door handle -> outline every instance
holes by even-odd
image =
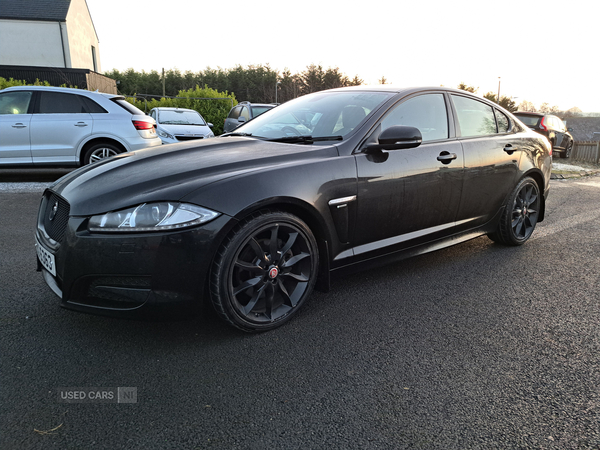
[[[84,127],[88,126],[88,124],[84,122],[79,122],[73,125],[76,125],[74,126],[80,127]]]
[[[14,128],[24,128],[27,126],[22,123],[15,123],[15,124],[11,126]]]
[[[517,147],[513,147],[511,144],[507,144],[504,148],[503,150],[511,156],[514,151],[518,150]]]
[[[457,159],[457,155],[454,153],[450,153],[446,151],[444,151],[440,153],[440,155],[436,159],[444,164],[449,164],[452,160]]]

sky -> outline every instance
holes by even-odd
[[[481,0],[371,0],[364,2],[329,0],[305,0],[297,2],[266,0],[229,0],[221,2],[189,0],[87,0],[99,41],[101,70],[105,72],[113,69],[142,71],[178,69],[182,71],[199,72],[208,67],[230,69],[238,65],[267,65],[280,72],[287,68],[293,73],[302,72],[311,64],[337,68],[351,79],[356,75],[367,84],[376,84],[383,77],[391,84],[402,86],[440,86],[456,87],[462,82],[477,88],[479,96],[491,91],[511,98],[518,104],[526,99],[538,107],[545,102],[562,110],[578,107],[585,112],[600,112],[600,90],[598,86],[600,67],[600,37],[597,32],[600,2],[592,0],[572,0],[568,2],[552,0],[504,0],[500,2]]]

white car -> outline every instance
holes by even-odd
[[[181,108],[163,107],[157,107],[150,110],[150,116],[157,121],[157,132],[159,136],[164,144],[173,143],[189,140],[202,139],[214,137],[212,130],[213,124],[205,121],[201,114],[194,110]]]
[[[0,91],[0,165],[41,165],[76,166],[88,164],[121,153],[161,145],[161,139],[156,135],[156,122],[127,101],[122,96],[76,89],[39,86],[20,86],[7,88]]]

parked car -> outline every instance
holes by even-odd
[[[39,210],[36,238],[38,265],[47,283],[61,299],[61,306],[84,312],[127,317],[157,315],[209,301],[223,321],[246,331],[264,331],[280,326],[296,314],[315,286],[327,291],[332,275],[429,252],[484,235],[501,244],[517,246],[526,242],[544,216],[551,169],[549,140],[523,126],[513,115],[493,103],[459,90],[440,87],[414,89],[361,86],[318,92],[285,103],[221,137],[122,154],[102,164],[77,169],[46,189]]]
[[[155,121],[129,103],[121,96],[76,89],[39,86],[8,87],[0,92],[0,165],[48,165],[75,166],[88,164],[121,153],[159,145],[162,141],[157,137]]]
[[[205,121],[201,114],[194,110],[189,109],[166,107],[158,107],[152,109],[149,114],[157,123],[157,133],[164,144],[173,143],[184,141],[214,137],[212,130],[213,124]]]
[[[554,115],[548,114],[529,112],[522,112],[518,111],[513,114],[524,123],[529,128],[547,137],[551,144],[554,152],[559,154],[561,158],[566,158],[570,157],[574,143],[574,140],[571,134],[572,128],[567,128],[561,119]]]
[[[242,124],[254,118],[276,106],[276,104],[264,104],[245,102],[241,102],[231,109],[224,123],[224,132],[230,132],[232,131]]]

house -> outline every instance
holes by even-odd
[[[595,142],[600,141],[600,117],[569,117],[565,119],[567,127],[574,129],[571,133],[576,142],[588,142],[593,141]]]
[[[77,85],[78,87],[91,89],[90,84],[100,84],[103,91],[117,91],[114,81],[100,75],[101,68],[98,37],[87,5],[86,0],[0,0],[0,76],[7,78],[24,79],[29,82],[34,82],[35,78],[55,84]]]

